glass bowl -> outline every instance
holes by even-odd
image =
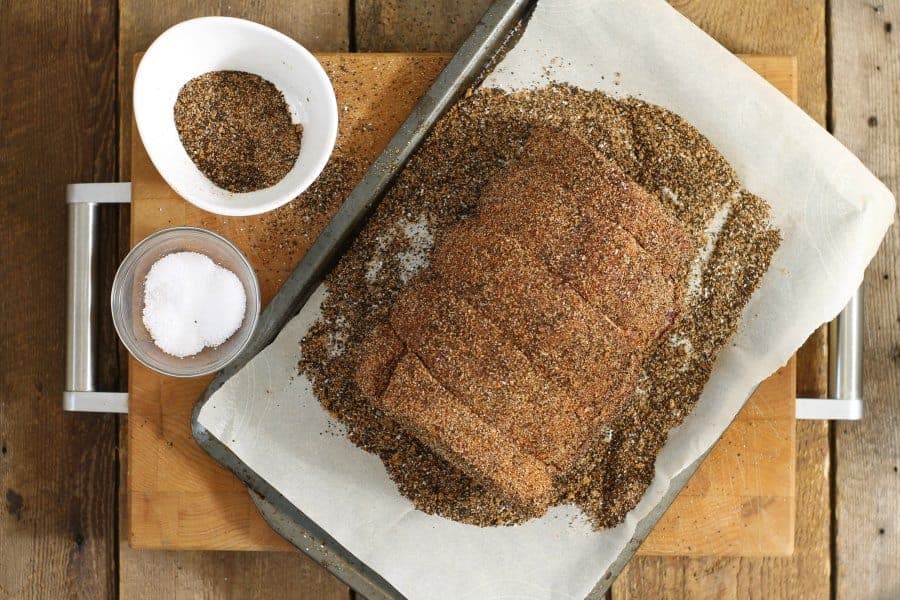
[[[204,229],[189,227],[175,227],[154,233],[137,244],[126,257],[117,272],[112,286],[111,307],[113,322],[120,339],[134,358],[146,366],[163,374],[176,377],[193,377],[209,374],[220,370],[236,357],[249,341],[257,323],[261,304],[259,284],[252,266],[240,251],[224,237]],[[183,251],[197,252],[207,256],[218,265],[232,271],[242,283],[246,294],[246,308],[242,324],[232,336],[218,347],[206,347],[199,353],[190,357],[180,358],[168,354],[157,347],[143,323],[142,317],[145,279],[150,268],[159,259],[169,254]]]

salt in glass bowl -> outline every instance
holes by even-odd
[[[154,233],[137,244],[126,257],[116,273],[111,292],[111,308],[114,325],[120,339],[134,358],[144,365],[163,374],[175,377],[194,377],[213,373],[225,367],[242,351],[249,341],[258,321],[261,304],[260,287],[254,270],[244,255],[226,238],[207,230],[190,227],[175,227]],[[168,354],[157,347],[143,323],[144,285],[147,273],[156,261],[169,254],[185,251],[205,254],[216,264],[233,272],[244,287],[246,302],[244,318],[239,328],[228,340],[216,347],[206,347],[196,355],[180,358]]]

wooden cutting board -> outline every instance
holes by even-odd
[[[190,433],[191,410],[210,378],[174,379],[151,372],[131,358],[129,384],[127,495],[128,539],[134,548],[166,549],[289,550],[293,548],[269,528],[257,512],[241,482],[197,447]],[[793,359],[760,387],[639,551],[644,554],[773,556],[790,555],[793,550],[795,502],[795,365]],[[331,216],[302,210],[293,206],[291,239],[272,237],[270,223],[286,214],[277,212],[249,218],[224,217],[205,213],[182,200],[162,179],[148,158],[135,129],[133,136],[131,234],[132,246],[155,231],[172,226],[193,225],[219,232],[239,246],[257,269],[264,302],[268,302]],[[450,57],[443,54],[326,54],[317,56],[331,77],[338,99],[340,123],[336,154],[352,152],[360,159],[371,163]],[[742,59],[792,99],[796,99],[796,61],[791,57],[747,56]]]

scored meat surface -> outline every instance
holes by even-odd
[[[535,129],[526,145],[523,158],[510,166],[484,191],[477,214],[449,230],[435,249],[430,265],[398,297],[387,320],[367,335],[355,379],[364,396],[419,440],[461,470],[493,487],[516,505],[541,510],[553,499],[554,482],[571,468],[603,424],[611,421],[635,388],[641,361],[682,310],[681,278],[694,252],[685,231],[652,196],[576,137],[548,129]]]
[[[561,387],[599,397],[609,392],[614,374],[608,371],[598,371],[594,365],[613,363],[629,364],[636,359],[631,336],[589,305],[579,294],[550,273],[541,261],[530,253],[516,240],[492,229],[487,222],[476,219],[462,224],[444,238],[440,252],[433,257],[433,268],[452,293],[464,299],[492,320],[544,375]],[[597,409],[593,401],[582,404],[581,411]]]

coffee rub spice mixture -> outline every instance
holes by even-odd
[[[312,381],[318,398],[347,428],[353,443],[380,456],[399,489],[423,511],[482,526],[518,523],[533,516],[509,505],[435,455],[366,402],[353,381],[360,343],[374,325],[384,320],[399,292],[428,262],[432,249],[451,225],[473,214],[483,188],[497,172],[517,157],[532,125],[539,124],[572,130],[587,140],[658,198],[685,224],[697,247],[696,267],[683,283],[689,289],[686,315],[645,362],[638,390],[613,425],[604,429],[593,448],[560,488],[558,501],[580,505],[597,527],[614,527],[636,505],[652,479],[655,458],[671,430],[690,412],[708,379],[715,358],[736,328],[743,308],[767,269],[781,236],[769,223],[766,202],[741,189],[735,173],[710,142],[676,114],[635,99],[618,100],[600,92],[589,92],[555,84],[544,88],[510,94],[492,89],[470,93],[443,117],[410,161],[355,241],[326,280],[328,295],[322,307],[323,315],[302,340],[303,352],[300,368]]]
[[[174,109],[176,128],[187,153],[203,174],[220,187],[235,193],[250,192],[269,187],[277,183],[290,171],[299,155],[302,132],[302,125],[292,123],[291,115],[283,95],[272,83],[254,74],[236,71],[217,71],[203,74],[187,82],[179,92]]]

